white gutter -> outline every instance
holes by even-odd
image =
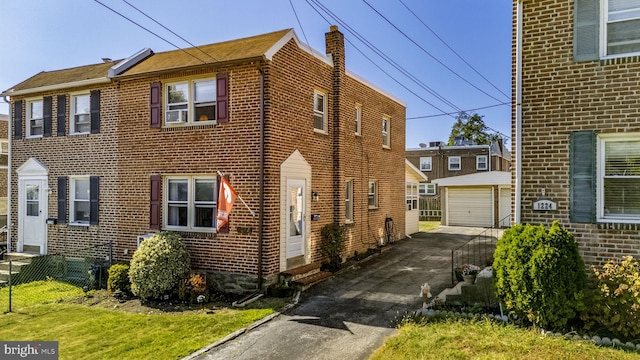
[[[523,18],[523,0],[518,0],[517,5],[517,17],[516,40],[516,120],[516,131],[515,150],[516,154],[515,195],[515,216],[514,223],[517,224],[521,223],[522,201],[522,153],[521,155],[522,147],[522,48]]]
[[[40,87],[21,90],[13,91],[15,90],[8,90],[0,95],[1,96],[15,96],[28,94],[40,92],[52,91],[66,89],[74,87],[78,87],[94,85],[108,83],[112,80],[108,77],[103,77],[101,78],[97,78],[77,81],[73,82],[58,84],[44,86]]]

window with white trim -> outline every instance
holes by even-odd
[[[352,223],[354,219],[354,215],[353,192],[353,180],[349,180],[345,182],[345,221],[348,223]]]
[[[382,120],[382,142],[383,148],[390,148],[390,118],[385,116]]]
[[[600,27],[601,33],[601,46],[604,51],[603,55],[606,56],[625,54],[640,53],[640,0],[603,0],[601,3],[604,25]]]
[[[407,211],[416,210],[418,209],[418,183],[411,182],[407,182],[406,185],[406,209]]]
[[[488,170],[488,156],[486,155],[477,155],[476,158],[476,170]]]
[[[374,209],[378,207],[378,182],[371,179],[368,183],[368,205],[369,209]]]
[[[360,104],[356,104],[355,109],[355,135],[361,135],[361,119],[362,107]]]
[[[630,136],[615,135],[610,137],[605,135],[598,137],[598,171],[599,175],[597,180],[598,200],[598,218],[602,221],[625,222],[640,222],[640,133]]]
[[[327,111],[326,113],[327,105],[327,95],[315,89],[314,94],[314,130],[317,132],[328,133],[327,124]]]
[[[8,166],[8,159],[9,145],[7,140],[0,140],[0,168],[7,168]]]
[[[165,86],[165,114],[164,121],[165,125],[173,125],[194,124],[211,123],[216,120],[216,78],[207,78],[205,79],[193,79],[167,83]]]
[[[71,118],[70,125],[70,134],[76,134],[89,133],[91,129],[90,99],[90,98],[90,93],[85,94],[71,95],[70,113],[71,111],[70,118]]]
[[[419,195],[435,195],[436,193],[436,184],[432,183],[420,183],[418,186]]]
[[[27,102],[27,116],[26,133],[26,137],[43,137],[43,100],[41,99],[39,100],[33,100]]]
[[[78,177],[70,177],[70,208],[69,215],[71,224],[89,225],[90,221],[90,202],[91,198],[90,193],[90,176],[80,176]]]
[[[216,176],[199,176],[169,176],[165,177],[164,215],[165,223],[165,228],[179,230],[204,231],[215,231],[217,198],[216,187]]]
[[[432,169],[432,157],[420,157],[420,170],[423,171],[431,171]]]
[[[452,171],[456,171],[461,169],[461,157],[459,156],[449,156],[448,159],[448,170]]]

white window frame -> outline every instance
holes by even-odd
[[[480,170],[478,171],[484,170],[488,170],[488,156],[486,155],[477,155],[476,158],[476,170]],[[484,160],[484,161],[482,160],[483,158]],[[481,165],[484,164],[484,166]]]
[[[625,133],[619,134],[602,134],[598,136],[597,145],[597,199],[596,203],[597,207],[597,221],[611,223],[640,223],[640,214],[634,215],[608,214],[605,210],[605,194],[604,187],[605,177],[612,178],[618,178],[623,177],[629,179],[637,179],[640,183],[640,175],[605,176],[605,160],[606,162],[605,145],[608,142],[633,141],[640,142],[640,133],[631,134]]]
[[[423,171],[432,171],[432,157],[420,157],[420,170]]]
[[[164,84],[163,85],[163,125],[169,127],[191,125],[205,125],[217,123],[216,114],[217,116],[217,85],[215,77],[206,77],[202,78],[194,78],[173,80]],[[204,82],[213,82],[214,90],[214,99],[211,101],[201,101],[199,102],[195,100],[196,90],[196,84]],[[187,84],[187,102],[169,104],[169,87],[173,85],[178,85],[181,84]],[[214,106],[213,117],[215,118],[201,121],[195,118],[196,109],[199,105]],[[187,111],[186,117],[178,115],[182,118],[182,121],[171,122],[167,122],[167,115],[169,111]],[[169,106],[186,106],[186,109],[169,109]]]
[[[69,134],[89,134],[91,127],[91,102],[90,93],[84,92],[80,93],[70,94],[70,105]],[[76,113],[76,102],[77,98],[86,96],[88,100],[89,107],[87,113]],[[86,123],[88,127],[86,131],[78,131],[75,116],[77,115],[86,115],[88,122]]]
[[[170,230],[196,232],[216,232],[217,202],[218,193],[217,188],[217,177],[214,175],[172,175],[163,177],[163,228]],[[169,182],[172,180],[186,180],[187,184],[187,226],[169,225],[169,203],[171,203],[169,196]],[[212,181],[214,185],[214,201],[198,202],[195,199],[195,185],[198,180]],[[203,205],[206,207],[213,207],[213,222],[212,227],[195,227],[196,205]]]
[[[6,165],[1,164],[1,160],[0,163],[0,168],[4,169],[8,168],[9,150],[9,144],[8,140],[0,140],[0,158],[2,157],[6,157]]]
[[[313,123],[314,131],[319,133],[326,134],[328,133],[327,110],[327,93],[319,90],[314,90],[313,104],[313,108],[314,114]],[[316,117],[321,115],[322,119],[322,128],[316,128]],[[322,103],[323,108],[321,110],[317,108],[316,104],[319,104]],[[321,103],[318,99],[321,95],[322,100]]]
[[[630,56],[639,55],[640,51],[625,53],[608,54],[608,26],[610,22],[613,23],[618,22],[631,21],[640,19],[640,7],[630,10],[626,10],[620,11],[620,13],[629,12],[637,12],[636,16],[628,19],[616,20],[609,21],[609,0],[602,0],[600,3],[600,25],[600,58],[607,58],[626,57]],[[640,36],[632,42],[640,42]]]
[[[369,180],[368,183],[368,208],[371,209],[377,209],[378,207],[378,199],[379,185],[377,180]],[[373,203],[372,205],[371,199],[373,199]]]
[[[391,120],[390,117],[385,115],[382,120],[382,144],[383,148],[390,149],[390,129],[391,123],[390,125]],[[386,129],[385,126],[385,121],[386,123]]]
[[[42,98],[35,99],[31,99],[27,100],[26,109],[26,125],[25,123],[26,138],[39,138],[43,137],[44,129],[44,104]],[[38,121],[38,120],[42,122],[42,133],[40,134],[33,135],[32,132],[31,122],[34,121]],[[32,104],[39,103],[42,109],[42,117],[38,118],[33,118],[32,108]]]
[[[360,104],[356,104],[355,107],[355,135],[357,136],[361,136],[362,116],[362,105]]]
[[[90,176],[69,176],[69,220],[70,225],[83,226],[89,226],[91,218],[91,189]],[[88,220],[78,220],[76,217],[76,202],[82,202],[88,204]],[[79,181],[86,181],[88,193],[86,199],[76,199],[76,183]]]
[[[449,156],[448,159],[448,170],[451,171],[457,171],[461,170],[461,157],[459,156]],[[451,165],[457,165],[457,168],[455,168]]]
[[[435,183],[419,183],[418,186],[419,191],[419,195],[436,195],[436,191],[437,187]]]
[[[418,201],[419,197],[418,190],[418,183],[414,182],[407,182],[405,191],[406,205],[406,211],[418,210]]]
[[[345,223],[353,223],[354,219],[354,207],[353,196],[354,180],[350,179],[345,182]]]

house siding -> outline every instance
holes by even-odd
[[[612,258],[624,255],[640,256],[640,224],[583,224],[570,222],[570,157],[569,140],[571,132],[589,130],[602,134],[640,131],[640,108],[637,102],[637,78],[640,71],[640,60],[637,56],[616,59],[575,62],[573,55],[573,1],[564,0],[537,2],[531,1],[523,2],[522,61],[522,137],[521,218],[521,222],[550,225],[556,219],[573,233],[579,245],[580,253],[587,264],[600,264]],[[546,196],[557,202],[557,211],[533,211],[532,202],[542,196],[543,189]],[[516,48],[516,0],[513,4],[513,75],[515,80]],[[515,130],[516,108],[514,103],[512,115],[514,140]],[[515,163],[517,147],[514,141],[513,151]],[[513,80],[513,97],[517,89]],[[512,175],[515,184],[515,170]]]

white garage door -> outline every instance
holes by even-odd
[[[455,226],[493,227],[493,203],[492,188],[463,188],[449,187],[447,190],[447,199],[448,225]]]

